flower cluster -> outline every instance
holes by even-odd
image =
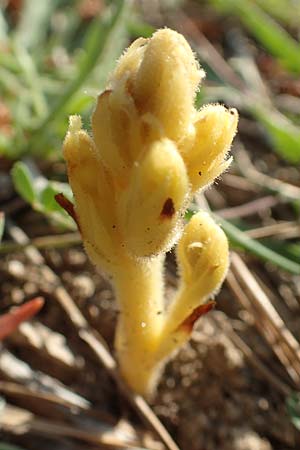
[[[75,209],[68,207],[79,226],[85,248],[92,261],[111,277],[121,311],[116,333],[116,349],[121,370],[127,382],[137,391],[145,395],[151,391],[156,381],[158,370],[164,360],[189,337],[194,322],[204,311],[207,300],[219,289],[228,268],[228,244],[223,232],[206,213],[200,212],[184,227],[183,215],[193,194],[213,182],[230,164],[228,154],[237,126],[238,116],[236,111],[219,105],[208,105],[197,111],[194,106],[197,89],[205,74],[199,66],[189,45],[182,35],[169,29],[158,30],[150,39],[137,39],[121,57],[108,83],[106,90],[99,95],[92,119],[93,138],[82,129],[80,117],[72,115],[63,150],[75,202]],[[181,279],[178,291],[170,306],[165,306],[163,275],[164,254],[176,243]]]

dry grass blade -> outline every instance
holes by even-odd
[[[52,420],[63,421],[69,421],[71,417],[78,417],[79,412],[85,416],[92,416],[93,410],[89,408],[88,404],[84,405],[79,405],[56,394],[49,392],[41,391],[39,387],[34,389],[14,382],[6,381],[0,381],[0,394],[9,402],[13,403],[21,408],[26,408],[26,410],[34,414]],[[106,424],[106,418],[98,417],[99,423]]]
[[[279,180],[267,175],[263,174],[256,169],[252,163],[249,157],[247,152],[241,143],[239,143],[238,150],[235,154],[235,160],[241,173],[248,179],[260,186],[271,192],[275,193],[292,201],[298,201],[300,197],[300,188],[296,186],[290,184]]]
[[[211,68],[225,81],[240,91],[246,92],[247,88],[245,84],[242,80],[227,63],[222,56],[216,49],[216,48],[199,30],[191,18],[182,11],[177,11],[176,16],[173,21],[176,29],[182,32],[189,37],[190,40],[194,43],[201,58],[208,63]]]
[[[41,419],[24,409],[18,408],[8,405],[4,409],[3,413],[0,417],[0,424],[3,431],[19,434],[31,432],[35,434],[54,437],[61,437],[75,439],[89,444],[93,444],[97,446],[97,448],[110,449],[126,449],[136,447],[138,443],[130,440],[126,443],[119,438],[108,433],[100,431],[98,428],[86,430],[79,427],[74,427],[55,421],[45,419]]]
[[[63,401],[72,405],[76,408],[87,410],[90,406],[89,400],[71,390],[57,379],[40,371],[35,371],[29,366],[6,349],[3,349],[0,354],[0,370],[1,378],[8,381],[32,388],[35,387],[39,392],[44,393],[58,397]],[[50,408],[46,411],[50,413]],[[35,406],[39,407],[38,402]]]
[[[134,408],[147,426],[156,433],[169,450],[178,450],[178,447],[163,425],[142,397],[135,394],[125,385],[118,372],[116,362],[110,353],[106,344],[101,337],[95,330],[91,328],[79,309],[63,286],[58,276],[47,266],[41,253],[35,247],[29,247],[25,249],[25,253],[32,263],[40,266],[43,274],[48,280],[52,282],[55,288],[53,294],[56,299],[66,313],[78,335],[89,347],[96,356],[98,360],[105,368],[115,381],[123,394]],[[8,231],[12,238],[18,243],[22,245],[27,244],[29,239],[25,233],[18,227],[7,221]]]
[[[52,404],[56,406],[62,406],[66,408],[72,408],[76,407],[77,409],[86,410],[88,406],[79,405],[75,404],[49,392],[41,392],[34,390],[34,391],[25,386],[12,382],[0,381],[0,392],[6,395],[17,397],[21,397],[24,399],[31,399],[48,404]]]
[[[297,387],[300,385],[300,345],[291,333],[265,293],[244,262],[239,255],[233,252],[232,257],[231,269],[236,278],[229,278],[229,282],[232,289],[236,296],[246,309],[250,311],[254,316],[257,326],[267,340],[274,349],[274,351],[285,367]]]
[[[244,204],[243,205],[230,208],[227,208],[215,211],[214,212],[224,219],[230,219],[249,216],[255,214],[259,211],[275,206],[279,202],[278,199],[273,196],[267,196]]]
[[[110,356],[102,345],[99,345],[99,341],[97,338],[96,331],[92,334],[84,330],[80,330],[80,336],[83,340],[89,344],[90,348],[92,348],[94,352],[101,360],[105,360],[107,365],[111,368],[111,373],[117,383],[120,390],[135,408],[141,419],[147,418],[148,425],[151,425],[151,428],[160,436],[165,433],[165,429],[157,417],[142,397],[136,394],[130,394],[130,399],[128,396],[128,388],[124,381],[119,376],[117,370],[116,364],[112,357]],[[173,449],[178,449],[177,444],[175,448],[171,441],[168,441],[168,448]],[[167,445],[165,441],[163,442]]]
[[[254,182],[247,179],[241,176],[229,173],[225,173],[222,177],[222,184],[231,188],[250,193],[248,192],[257,194],[260,190],[256,184]]]
[[[78,360],[75,355],[66,343],[63,335],[52,330],[39,322],[36,321],[32,322],[27,322],[21,325],[17,331],[10,336],[6,342],[9,346],[22,348],[23,355],[26,355],[26,360],[29,364],[42,369],[46,366],[48,374],[58,379],[63,383],[67,384],[79,376],[82,369]]]
[[[60,248],[69,246],[79,244],[81,243],[81,239],[79,233],[76,232],[72,233],[66,233],[57,235],[43,236],[30,240],[28,243],[20,244],[13,242],[6,242],[1,244],[0,253],[6,253],[23,250],[28,247],[33,246],[38,249],[53,248]]]
[[[299,238],[300,234],[300,225],[297,221],[291,222],[286,222],[278,223],[262,227],[249,230],[246,231],[246,234],[252,238],[257,239],[264,238],[272,236],[276,237],[276,239],[288,239]]]
[[[84,424],[89,423],[113,433],[117,433],[121,426],[129,432],[144,440],[144,433],[139,430],[136,431],[127,421],[123,419],[117,423],[115,417],[108,413],[92,407],[90,403],[84,398],[80,401],[70,395],[66,397],[59,395],[59,391],[55,391],[55,384],[59,385],[57,380],[52,379],[52,385],[43,385],[43,379],[37,378],[42,374],[34,372],[30,378],[29,385],[23,384],[19,384],[21,380],[17,382],[11,381],[0,381],[0,394],[4,396],[8,402],[13,403],[19,407],[24,408],[28,411],[34,414],[45,418],[68,422],[73,421]],[[3,367],[0,363],[1,369],[1,375],[9,377],[9,373],[2,372]],[[156,439],[157,445],[161,445]]]
[[[236,298],[245,309],[251,316],[254,322],[256,327],[272,348],[274,352],[278,358],[285,368],[292,382],[296,384],[298,381],[298,377],[297,373],[291,365],[290,362],[282,348],[278,342],[274,342],[274,340],[267,331],[262,320],[261,319],[259,313],[256,309],[233,273],[230,270],[227,276],[226,281],[230,289],[233,293]]]
[[[254,368],[258,370],[261,374],[271,385],[285,396],[290,395],[292,391],[290,387],[281,380],[273,373],[268,368],[260,359],[254,352],[243,340],[235,331],[227,319],[227,322],[218,320],[218,316],[214,315],[212,319],[218,327],[223,329],[238,349],[242,352],[245,357]]]

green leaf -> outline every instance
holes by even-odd
[[[25,199],[28,203],[33,204],[37,199],[37,197],[34,186],[34,179],[27,165],[20,161],[15,163],[11,172],[12,177],[15,188],[21,197]]]
[[[255,116],[263,125],[266,129],[269,135],[275,151],[282,157],[289,162],[295,164],[300,163],[300,128],[295,125],[288,119],[277,111],[264,110],[259,108],[254,107],[252,111]]]
[[[3,134],[0,133],[0,155],[4,155],[10,157],[14,153],[12,149],[12,140]]]
[[[72,200],[72,194],[70,186],[68,184],[64,183],[53,182],[49,181],[47,185],[40,194],[40,201],[42,208],[44,212],[62,212],[61,208],[58,204],[55,199],[55,195],[59,193],[63,193],[69,200]]]
[[[58,225],[71,230],[76,230],[77,228],[74,222],[69,216],[56,202],[54,196],[59,193],[63,193],[68,199],[72,201],[72,194],[70,186],[66,183],[51,181],[44,177],[39,171],[32,160],[28,159],[28,164],[20,161],[14,164],[12,171],[12,176],[15,188],[20,195],[37,211],[42,213]]]

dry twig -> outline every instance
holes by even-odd
[[[130,439],[124,444],[124,440],[111,433],[105,431],[101,431],[95,427],[95,429],[84,429],[79,426],[76,427],[64,424],[53,420],[41,419],[26,410],[8,405],[6,405],[4,409],[3,413],[0,417],[0,424],[3,431],[20,434],[20,433],[29,432],[40,435],[55,437],[59,437],[75,439],[89,444],[93,444],[102,449],[125,449],[137,447],[140,444],[134,440]]]
[[[53,248],[61,248],[79,244],[82,242],[80,236],[78,232],[72,233],[67,233],[55,235],[43,236],[35,238],[30,240],[26,243],[21,244],[14,242],[2,242],[0,249],[0,253],[8,253],[12,252],[21,251],[31,246],[32,246],[38,249]]]
[[[271,385],[285,396],[289,396],[292,392],[291,388],[276,376],[260,359],[255,353],[234,330],[229,321],[221,321],[214,315],[212,319],[216,325],[224,331],[253,367],[259,371],[262,375]]]
[[[249,216],[255,214],[260,211],[265,210],[274,206],[280,202],[276,197],[272,196],[265,196],[267,197],[260,198],[244,204],[243,205],[230,208],[227,208],[215,211],[214,212],[221,217],[225,219],[230,219]]]
[[[265,293],[243,261],[237,253],[232,252],[231,264],[231,268],[236,280],[230,274],[228,279],[231,287],[236,296],[243,306],[253,314],[257,326],[266,339],[270,344],[288,372],[295,385],[299,387],[300,383],[300,347],[298,342],[290,332]]]

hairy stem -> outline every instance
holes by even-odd
[[[159,344],[163,325],[164,313],[163,286],[163,259],[160,255],[150,259],[128,259],[114,277],[115,288],[120,307],[120,314],[116,334],[116,348],[121,371],[128,384],[141,394],[146,396],[151,391],[151,387],[155,382],[156,351]]]

